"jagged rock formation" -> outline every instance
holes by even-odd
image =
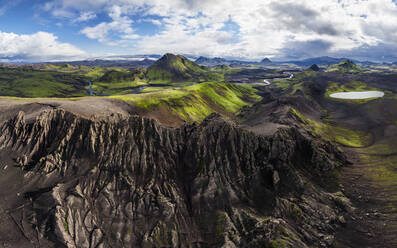
[[[199,125],[186,125],[179,128],[165,128],[153,120],[136,116],[116,115],[106,118],[84,118],[63,110],[45,110],[35,117],[21,112],[0,124],[0,194],[3,200],[0,204],[2,226],[0,230],[0,246],[11,247],[259,247],[327,247],[332,245],[334,238],[332,234],[344,220],[343,215],[351,208],[349,202],[340,192],[330,193],[315,182],[314,178],[324,177],[331,170],[346,163],[344,155],[332,144],[313,139],[303,134],[297,128],[284,128],[269,136],[258,135],[240,128],[216,115],[210,116]]]

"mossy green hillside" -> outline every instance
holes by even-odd
[[[288,95],[293,95],[299,91],[303,92],[304,93],[308,93],[308,91],[306,90],[304,85],[305,81],[306,81],[312,77],[316,77],[317,73],[313,71],[304,71],[302,72],[296,73],[294,74],[294,78],[288,78],[275,80],[271,85],[271,87],[275,87],[280,89]],[[310,94],[307,94],[308,97],[310,97]]]
[[[382,164],[382,166],[374,166],[368,170],[371,172],[371,177],[379,184],[386,185],[390,184],[395,185],[397,180],[397,168],[394,166],[397,161],[397,157],[393,157],[393,159],[388,158],[386,161],[382,158],[381,160],[377,160],[371,159],[370,162],[372,164]]]
[[[147,84],[143,70],[137,69],[134,70],[118,69],[113,68],[108,70],[99,78],[93,82],[92,88],[96,90],[95,93],[101,95],[111,95],[126,94],[130,93],[139,86],[145,85]]]
[[[135,69],[131,70],[123,68],[105,68],[78,66],[67,66],[47,64],[43,64],[34,69],[24,67],[20,68],[0,68],[0,95],[14,97],[28,97],[33,98],[58,97],[63,98],[88,96],[88,85],[90,81],[93,82],[93,87],[96,91],[96,93],[105,95],[122,94],[130,93],[138,86],[145,85],[147,81],[145,77],[145,69]]]
[[[80,71],[82,75],[92,81],[98,80],[98,79],[104,75],[107,69],[103,68],[95,67],[88,67],[83,70]]]
[[[369,173],[365,173],[369,179],[373,179],[373,183],[379,186],[392,186],[397,187],[397,166],[396,168],[397,160],[397,156],[395,152],[395,147],[391,145],[385,149],[388,151],[394,151],[388,154],[383,153],[379,154],[375,154],[373,149],[370,147],[364,149],[360,149],[358,152],[361,163],[365,163],[366,165],[365,169]]]
[[[96,66],[92,67],[83,65],[75,66],[66,63],[64,64],[41,64],[35,65],[33,69],[42,71],[46,71],[59,72],[68,73],[78,75],[86,78],[91,81],[96,80],[102,76],[104,75],[104,74],[109,68],[98,67]],[[114,68],[114,70],[122,70],[122,68]]]
[[[330,66],[327,71],[330,72],[334,72],[351,73],[359,73],[365,71],[365,69],[355,64],[353,61],[349,60],[343,60],[341,62]]]
[[[343,92],[364,91],[379,90],[379,89],[372,87],[368,86],[366,83],[359,81],[354,81],[344,84],[342,84],[334,82],[329,83],[326,89],[325,95],[328,97],[332,94],[334,93]]]
[[[32,97],[75,97],[87,95],[85,87],[86,82],[84,78],[79,75],[68,73],[49,71],[44,71],[21,68],[0,68],[0,95],[5,96]]]
[[[373,182],[376,186],[387,187],[392,186],[397,188],[397,150],[396,152],[397,142],[393,139],[387,139],[385,140],[379,141],[372,145],[364,148],[359,149],[356,151],[359,156],[360,162],[366,164],[365,168],[368,173],[365,173]]]
[[[332,141],[348,147],[353,147],[355,148],[364,147],[368,145],[371,139],[370,135],[364,132],[358,130],[354,130],[349,128],[330,124],[326,121],[322,122],[313,120],[304,116],[304,115],[295,109],[291,107],[290,113],[298,118],[301,122],[303,127],[308,131],[314,134],[314,135],[318,135],[330,141]]]
[[[219,81],[223,80],[223,74],[218,72],[214,70],[210,70],[205,67],[200,66],[181,55],[166,54],[154,64],[147,69],[146,75],[149,82],[154,83],[164,83],[166,84],[174,82],[198,82]]]
[[[139,78],[142,80],[144,79],[144,75],[142,71],[140,70],[128,71],[130,70],[123,70],[119,69],[117,70],[113,68],[105,72],[97,81],[102,82],[112,83],[116,83],[126,81],[133,81],[137,79],[135,78]]]
[[[52,64],[48,63],[50,64],[32,64],[25,67],[25,68],[29,68],[39,70],[53,71],[62,72],[74,72],[82,69],[85,66],[74,66],[67,63],[56,64]]]
[[[241,109],[241,107],[248,105],[260,100],[259,96],[255,94],[256,90],[251,87],[231,84],[217,83],[202,83],[178,89],[171,89],[135,95],[111,96],[111,98],[121,99],[135,104],[139,109],[147,111],[153,111],[161,108],[165,108],[182,119],[189,122],[196,121],[200,121],[210,114],[216,112],[226,115],[231,115]]]

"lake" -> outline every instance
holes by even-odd
[[[355,92],[342,92],[330,94],[330,97],[334,98],[343,99],[362,99],[375,98],[379,98],[384,96],[384,92],[378,91],[359,91]]]

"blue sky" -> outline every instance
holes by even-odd
[[[258,60],[267,57],[275,60],[298,59],[319,56],[349,57],[362,60],[389,61],[397,60],[397,4],[391,0],[303,0],[299,1],[281,0],[200,0],[27,0],[0,0],[0,60],[5,61],[39,61],[70,60],[101,57],[112,55],[161,54],[168,52],[197,56],[222,57]]]

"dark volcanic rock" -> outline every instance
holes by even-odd
[[[316,71],[320,71],[320,69],[317,64],[314,64],[310,66],[309,69],[309,70]]]
[[[187,125],[177,129],[161,127],[156,121],[139,117],[115,115],[106,119],[85,119],[63,110],[50,110],[40,114],[37,118],[27,118],[23,112],[0,124],[0,194],[3,200],[0,204],[2,226],[8,226],[0,228],[0,243],[5,247],[250,247],[326,247],[332,245],[334,232],[341,218],[350,205],[342,193],[328,193],[311,179],[325,176],[331,170],[346,163],[344,157],[332,144],[310,139],[294,128],[281,129],[271,136],[263,136],[241,129],[216,115],[211,115],[199,125]]]

